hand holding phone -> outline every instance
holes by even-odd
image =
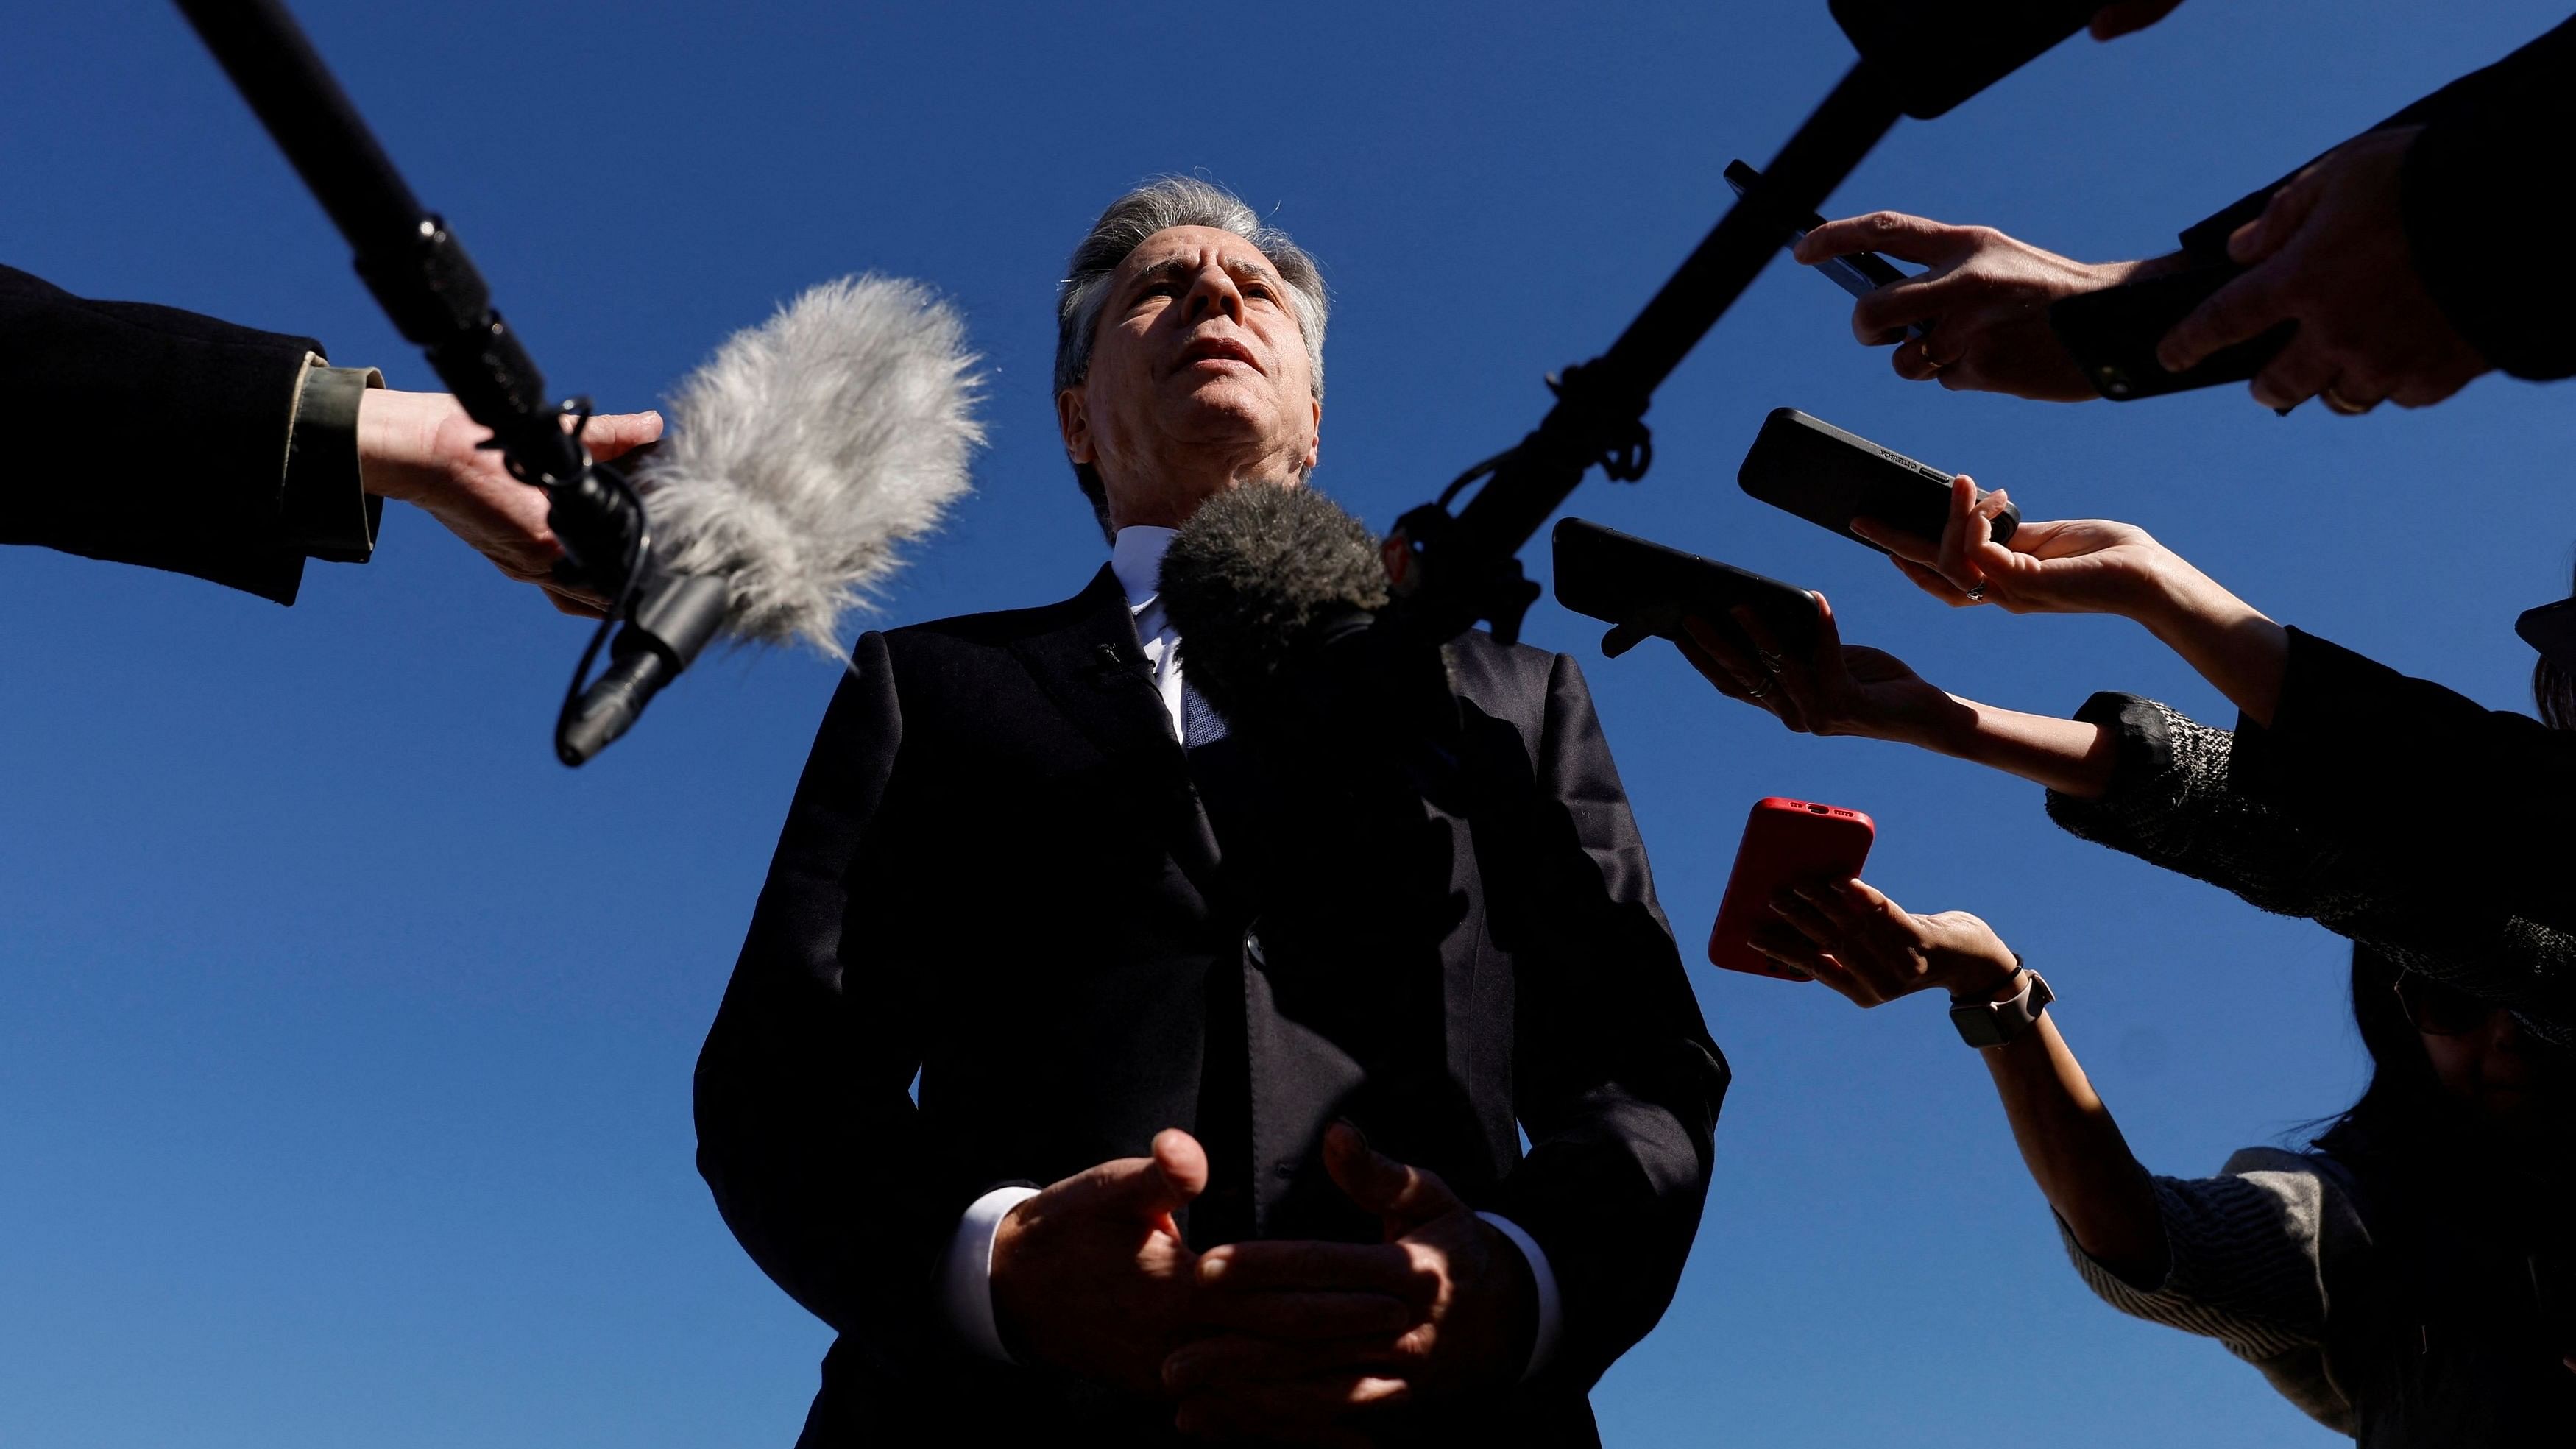
[[[1733,609],[1748,607],[1773,635],[1804,654],[1814,649],[1819,638],[1817,605],[1808,593],[1780,581],[1636,537],[1578,518],[1562,519],[1552,532],[1555,594],[1560,605],[1615,625],[1603,641],[1604,652],[1615,658],[1650,636],[1682,641],[1684,619],[1694,617],[1730,628]]]
[[[1752,948],[1754,933],[1780,920],[1770,905],[1779,892],[1807,883],[1836,883],[1859,876],[1874,838],[1874,821],[1866,814],[1846,808],[1782,797],[1766,797],[1753,806],[1709,940],[1709,960],[1719,968],[1787,980],[1806,980]]]
[[[2250,340],[2223,348],[2181,373],[2169,372],[2157,361],[2158,346],[2167,333],[2217,291],[2247,270],[2231,261],[2198,266],[2066,297],[2049,306],[2051,328],[2101,396],[2118,402],[2252,379],[2289,343],[2298,323],[2286,321]]]
[[[1950,490],[1954,476],[1792,408],[1779,408],[1770,413],[1738,472],[1743,491],[1884,554],[1887,548],[1852,531],[1853,520],[1867,518],[1916,538],[1939,541],[1949,520]],[[2010,539],[2022,515],[2008,499],[1990,523],[1991,536],[1998,544]]]
[[[1812,267],[1854,297],[1864,297],[1882,287],[1905,279],[1907,274],[1876,253],[1867,251],[1826,258]],[[1770,209],[1762,190],[1762,175],[1740,158],[1729,162],[1723,175],[1737,197],[1748,205]],[[1808,234],[1825,225],[1825,218],[1813,212],[1793,213],[1776,210],[1770,219],[1785,232],[1784,246],[1793,250]],[[1905,330],[1906,336],[1919,339],[1929,334],[1929,325],[1908,325]]]

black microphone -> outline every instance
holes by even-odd
[[[647,554],[603,674],[568,697],[556,730],[558,757],[578,767],[620,736],[661,688],[682,673],[717,635],[766,644],[802,640],[832,657],[846,658],[839,621],[900,567],[896,544],[934,528],[949,504],[968,489],[967,456],[984,434],[971,412],[981,386],[956,311],[917,283],[868,275],[813,287],[763,325],[738,333],[680,386],[669,407],[673,433],[636,466],[633,496],[641,506]],[[585,478],[606,478],[612,470],[595,466]]]

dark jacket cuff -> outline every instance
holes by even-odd
[[[293,419],[280,502],[280,540],[311,558],[332,562],[365,563],[371,558],[383,500],[364,491],[357,439],[359,401],[367,389],[384,385],[377,369],[331,367],[316,357],[308,359]]]
[[[2187,783],[2174,755],[2167,710],[2154,701],[2124,692],[2094,693],[2072,717],[2106,730],[2113,743],[2113,771],[2099,796],[2082,797],[2049,790],[2045,807],[2052,821],[2086,839],[2098,838],[2104,825],[2130,825],[2171,813]]]

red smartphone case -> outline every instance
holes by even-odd
[[[1860,874],[1875,834],[1874,822],[1867,814],[1842,807],[1781,797],[1766,797],[1753,806],[1709,940],[1709,961],[1724,969],[1791,980],[1803,980],[1752,949],[1750,939],[1757,929],[1780,920],[1769,904],[1778,891],[1804,882],[1845,880]]]

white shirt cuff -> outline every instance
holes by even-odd
[[[1013,1208],[1039,1193],[1037,1188],[1013,1186],[994,1189],[975,1200],[963,1214],[940,1269],[940,1301],[950,1330],[963,1345],[982,1356],[1005,1363],[1014,1361],[1000,1336],[991,1293],[991,1258],[999,1226]]]
[[[1481,1212],[1476,1215],[1498,1230],[1518,1248],[1526,1260],[1535,1286],[1537,1324],[1531,1355],[1523,1377],[1533,1377],[1543,1370],[1554,1354],[1562,1327],[1561,1302],[1556,1281],[1546,1255],[1533,1238],[1515,1223],[1495,1213]]]

